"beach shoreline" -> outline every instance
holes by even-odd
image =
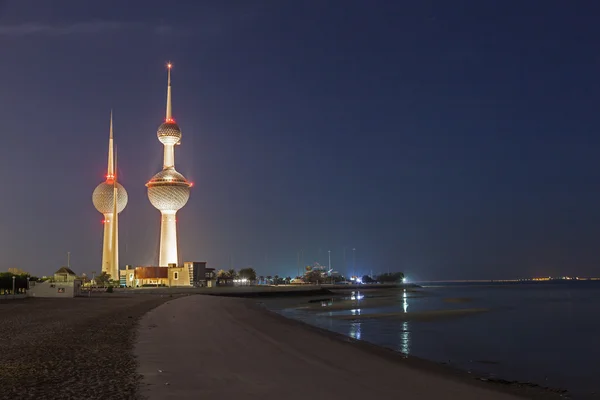
[[[146,339],[140,335],[144,330],[156,332],[165,329],[163,337],[154,337],[145,344],[159,348],[166,347],[167,355],[156,354],[155,362],[163,366],[183,360],[194,365],[183,373],[190,380],[205,372],[197,366],[198,358],[208,368],[221,365],[225,375],[232,375],[234,380],[223,386],[225,393],[212,393],[218,398],[226,398],[228,385],[236,389],[236,376],[248,383],[244,375],[256,373],[253,367],[236,371],[235,362],[246,362],[248,357],[260,364],[268,354],[273,355],[264,367],[271,373],[279,373],[277,365],[282,363],[301,379],[310,379],[310,371],[298,370],[277,355],[284,349],[295,362],[314,364],[317,370],[327,371],[343,369],[349,356],[353,363],[372,365],[376,369],[385,364],[385,368],[394,369],[436,385],[440,380],[496,393],[535,399],[565,398],[564,394],[523,383],[481,381],[481,377],[452,366],[410,356],[289,318],[268,309],[255,298],[240,298],[194,295],[169,295],[123,296],[115,294],[103,294],[92,298],[16,300],[0,304],[0,315],[5,322],[0,330],[3,365],[0,381],[4,390],[0,398],[22,398],[53,399],[58,393],[89,398],[135,398],[149,388],[131,370],[142,367],[147,360],[135,358],[137,346]],[[182,341],[181,357],[167,348],[174,341]],[[214,347],[231,347],[211,356],[222,357],[208,358]],[[367,373],[360,380],[380,379]],[[154,327],[148,327],[148,317],[155,318]],[[398,388],[396,394],[406,394],[406,388]],[[260,386],[256,398],[265,396]],[[230,341],[220,338],[229,331]],[[212,376],[218,387],[219,377]],[[248,346],[256,346],[247,354]],[[186,341],[191,342],[191,347],[185,347]],[[470,398],[460,396],[446,398]]]
[[[304,398],[302,382],[307,379],[319,379],[321,373],[328,377],[330,385],[318,389],[330,396],[357,398],[359,392],[386,398],[403,395],[407,398],[488,399],[564,399],[567,394],[525,383],[494,383],[450,366],[401,354],[395,351],[285,317],[264,307],[254,299],[234,299],[227,297],[199,296],[187,296],[152,310],[141,319],[138,335],[139,341],[135,350],[143,377],[143,394],[151,399],[176,398],[195,398],[202,395],[218,395],[222,398],[233,398],[233,392],[249,391],[247,398]],[[211,370],[194,373],[194,379],[185,379],[186,370],[194,365],[193,356],[195,352]],[[172,331],[180,332],[177,342],[168,351],[152,344],[169,337]],[[235,377],[225,382],[220,381],[222,374]],[[265,381],[265,376],[274,376],[277,382]],[[278,397],[269,397],[272,390],[279,391]],[[298,383],[289,374],[303,378]],[[357,382],[346,387],[343,383]],[[296,384],[297,390],[288,392]],[[307,370],[304,364],[312,366]]]
[[[288,323],[303,329],[307,329],[336,340],[349,343],[364,351],[408,366],[426,373],[447,378],[451,378],[472,385],[484,388],[491,388],[496,391],[536,400],[549,399],[563,399],[568,398],[568,392],[561,388],[555,388],[545,387],[529,382],[508,381],[503,379],[492,379],[487,376],[470,372],[462,368],[456,367],[448,363],[441,363],[407,354],[382,346],[362,340],[353,338],[347,335],[313,325],[303,321],[287,317],[258,303],[249,305],[258,308],[270,317],[278,320],[282,323]]]

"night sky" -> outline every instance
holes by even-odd
[[[330,249],[333,268],[345,273],[352,270],[352,248],[356,248],[356,266],[359,273],[404,271],[409,279],[480,279],[546,275],[600,275],[600,48],[600,6],[596,2],[538,1],[378,1],[374,0],[232,1],[92,1],[0,0],[1,103],[3,188],[0,204],[4,212],[0,226],[1,271],[14,266],[38,275],[50,274],[66,263],[66,252],[71,251],[71,266],[77,273],[101,270],[102,218],[91,202],[92,192],[106,174],[109,116],[113,108],[120,181],[129,192],[129,202],[120,219],[120,264],[147,265],[157,264],[160,214],[148,201],[145,183],[162,168],[163,148],[155,133],[165,115],[166,61],[173,61],[173,114],[183,132],[182,145],[176,148],[176,168],[194,183],[189,203],[178,213],[179,261],[202,260],[217,268],[254,266],[259,275],[296,276],[298,252],[302,251],[304,265],[317,261],[325,265]]]

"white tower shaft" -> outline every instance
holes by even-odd
[[[176,211],[169,211],[163,210],[161,213],[161,232],[160,241],[159,262],[159,266],[166,267],[170,264],[178,265],[177,237],[176,220]]]
[[[172,168],[174,168],[174,145],[170,144],[164,144],[164,152],[163,169]]]
[[[167,266],[172,263],[178,265],[177,242],[176,219],[176,211],[161,211],[161,237],[159,253],[159,266]],[[172,121],[172,102],[171,71],[171,63],[168,66],[168,83],[167,92],[166,115],[166,121]],[[174,145],[164,144],[164,151],[163,169],[170,168],[174,168]]]
[[[123,186],[118,184],[116,175],[117,169],[116,152],[114,151],[113,128],[113,114],[111,110],[110,121],[110,131],[108,151],[108,163],[106,177],[105,181],[99,184],[94,191],[92,195],[92,201],[95,207],[104,217],[104,228],[101,271],[110,275],[113,280],[119,280],[119,263],[118,240],[118,213],[124,210],[126,206],[128,198],[127,192]]]
[[[113,233],[113,222],[112,213],[105,213],[104,216],[104,231],[103,244],[102,267],[102,272],[106,272],[112,276],[113,272],[112,266],[113,264],[113,254],[112,249],[113,241],[112,237]]]
[[[116,172],[117,166],[117,159],[115,153],[114,162],[114,173],[115,171],[113,182],[113,203],[112,240],[112,257],[113,257],[111,269],[111,276],[113,280],[119,280],[119,265],[118,242],[118,189]]]
[[[111,184],[112,188],[113,203],[112,212],[104,213],[104,235],[103,242],[102,271],[110,275],[112,279],[119,280],[119,269],[118,264],[119,260],[118,249],[118,190],[116,174],[116,158],[114,152],[113,125],[113,114],[111,109],[110,122],[110,129],[107,172],[106,183]]]

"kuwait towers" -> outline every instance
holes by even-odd
[[[94,191],[92,197],[93,203],[97,210],[104,215],[104,229],[103,250],[101,271],[110,275],[112,279],[119,280],[118,235],[118,214],[127,206],[128,196],[124,187],[117,182],[116,171],[116,162],[113,149],[113,126],[112,113],[111,111],[110,122],[110,134],[109,139],[108,162],[106,181],[99,184]],[[116,203],[112,200],[116,198]]]
[[[151,204],[161,212],[160,248],[159,253],[159,266],[166,267],[170,264],[178,265],[176,221],[176,212],[186,205],[189,198],[191,185],[184,176],[175,170],[174,159],[174,146],[180,144],[182,133],[172,116],[171,95],[171,72],[172,64],[167,64],[168,72],[168,79],[166,113],[165,122],[160,125],[157,132],[158,139],[164,146],[164,152],[163,169],[153,177],[146,185],[148,189],[148,196]]]

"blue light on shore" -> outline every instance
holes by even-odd
[[[356,292],[352,291],[350,299],[353,300],[360,300],[364,298],[364,295],[359,292]]]

